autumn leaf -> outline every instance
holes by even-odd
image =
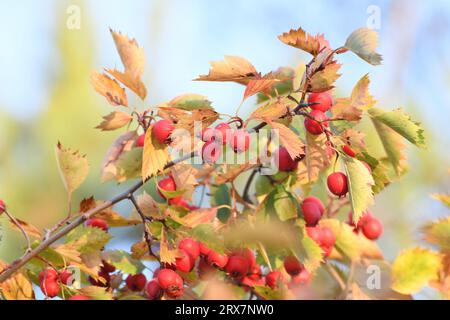
[[[363,214],[374,201],[372,186],[375,184],[372,176],[362,162],[354,158],[346,157],[345,160],[345,167],[347,175],[349,195],[352,211],[352,218],[356,225]]]
[[[440,219],[436,221],[431,222],[427,224],[422,228],[422,232],[423,232],[427,241],[440,247],[441,250],[445,252],[450,252],[450,216]]]
[[[100,287],[96,286],[87,286],[78,290],[77,293],[79,295],[85,296],[89,298],[91,300],[113,300],[113,295],[110,291],[105,288]]]
[[[144,85],[140,79],[143,73],[145,64],[145,55],[143,49],[139,47],[137,41],[134,39],[130,39],[126,36],[112,30],[110,30],[120,57],[126,71],[122,72],[115,70],[105,70],[131,90],[137,94],[142,99],[146,99],[147,91]]]
[[[235,82],[246,85],[250,80],[259,75],[254,66],[250,62],[243,58],[235,56],[226,55],[222,61],[211,62],[211,67],[209,71],[208,75],[201,75],[195,80],[200,81],[230,81]]]
[[[112,236],[108,233],[99,228],[82,226],[80,226],[70,232],[69,232],[65,239],[65,244],[70,245],[77,249],[81,253],[87,253],[96,251],[100,250],[108,243]]]
[[[110,207],[95,214],[93,217],[102,219],[106,221],[110,227],[122,227],[135,225],[141,223],[141,219],[128,219],[122,216]],[[89,197],[91,198],[83,199],[80,203],[80,213],[85,213],[92,209],[104,204],[104,201],[99,200],[95,200],[94,197]]]
[[[267,74],[262,77],[255,77],[254,79],[250,79],[246,87],[244,94],[243,101],[252,96],[260,92],[266,92],[270,89],[271,89],[275,82],[279,81],[280,80],[276,79],[272,73],[268,73],[270,74]]]
[[[276,120],[287,114],[289,110],[289,107],[285,99],[278,98],[273,101],[270,101],[256,109],[248,118],[247,123],[251,120],[258,119],[263,121],[270,120]]]
[[[282,42],[293,47],[300,49],[309,53],[316,56],[322,48],[326,45],[326,41],[323,39],[323,35],[318,35],[314,36],[304,31],[301,27],[296,30],[292,29],[288,32],[284,33],[278,37]]]
[[[190,212],[182,217],[179,217],[172,215],[171,216],[175,221],[186,227],[190,228],[194,228],[200,225],[209,223],[216,217],[217,213],[217,208],[199,208],[201,209],[194,210]]]
[[[286,126],[282,124],[277,122],[271,121],[268,118],[267,121],[274,131],[275,135],[279,137],[280,141],[280,144],[286,148],[289,154],[292,159],[301,159],[305,154],[305,145],[302,140],[298,137],[299,136]]]
[[[377,32],[368,28],[361,28],[354,31],[347,39],[345,44],[345,48],[353,52],[361,58],[369,63],[373,65],[380,65],[382,61],[382,56],[376,52],[378,45],[378,36]]]
[[[256,167],[257,165],[258,164],[254,164],[246,163],[247,164],[239,165],[227,165],[222,167],[226,170],[222,173],[218,173],[215,180],[216,184],[220,185],[223,184],[233,181],[241,174],[246,171]]]
[[[70,199],[73,192],[83,183],[87,176],[89,171],[89,167],[87,159],[85,155],[81,155],[78,151],[74,151],[68,148],[63,148],[59,141],[55,149],[58,166],[60,173],[62,179],[67,192]]]
[[[27,234],[32,237],[39,239],[42,237],[42,233],[38,228],[31,224],[22,220],[15,218],[16,221]],[[13,229],[19,230],[17,226],[13,223],[11,225]]]
[[[395,260],[392,266],[392,289],[403,294],[412,294],[417,292],[430,283],[430,282],[438,279],[438,272],[441,267],[441,256],[433,251],[417,247],[406,250],[400,253]]]
[[[111,250],[113,251],[102,252],[102,259],[111,264],[124,273],[129,274],[137,274],[143,271],[145,267],[139,260],[133,258],[130,254],[123,250]]]
[[[91,75],[91,82],[95,90],[100,94],[105,97],[110,104],[114,106],[120,106],[118,105],[128,106],[127,95],[126,97],[125,89],[121,87],[117,81],[111,78],[105,74],[101,74],[95,71]]]
[[[353,89],[352,93],[350,98],[343,98],[337,99],[336,103],[331,110],[335,118],[339,118],[344,119],[348,121],[357,121],[361,119],[362,114],[363,110],[366,110],[373,106],[376,102],[370,94],[368,89],[369,89],[370,80],[369,79],[368,74],[360,79]]]
[[[119,158],[123,153],[131,150],[134,146],[137,135],[136,131],[129,131],[119,136],[113,143],[110,147],[106,154],[105,158],[103,162],[102,167],[101,181],[104,182],[113,178],[117,176],[117,168],[116,163]]]
[[[141,176],[143,180],[147,179],[158,173],[163,171],[165,166],[169,160],[169,155],[167,145],[163,144],[156,139],[152,135],[152,130],[153,126],[150,126],[146,132],[145,137],[144,150],[142,156],[142,169]]]
[[[171,169],[172,175],[178,190],[184,190],[183,197],[186,199],[191,199],[196,187],[198,184],[195,174],[196,169],[190,165],[181,163],[176,165]]]
[[[342,75],[338,73],[341,65],[337,63],[331,63],[326,65],[324,69],[317,72],[312,75],[309,80],[308,91],[313,92],[323,92],[328,91],[334,88],[334,84],[337,79]]]
[[[448,194],[432,194],[432,197],[437,200],[441,202],[448,207],[450,207],[450,195]]]
[[[31,282],[26,275],[22,272],[17,272],[3,282],[0,283],[0,289],[1,295],[7,300],[34,300],[35,298],[33,287]],[[7,264],[0,260],[0,272],[7,268]]]
[[[178,96],[174,98],[166,104],[168,107],[182,109],[182,110],[191,111],[197,109],[212,109],[211,102],[206,97],[202,95],[189,93],[190,94],[185,94]]]
[[[148,194],[144,191],[141,195],[136,196],[137,203],[143,214],[148,217],[161,218],[161,211],[156,201]]]
[[[120,183],[130,179],[135,179],[141,177],[142,167],[142,162],[143,148],[132,148],[131,150],[120,155],[120,156],[116,163],[117,173],[115,179]]]
[[[161,229],[160,246],[160,259],[161,263],[165,263],[169,265],[175,263],[175,259],[179,256],[179,250],[170,248],[166,238],[165,229],[163,228]]]
[[[127,113],[119,111],[115,111],[103,117],[104,121],[99,125],[95,128],[100,129],[103,131],[109,131],[118,129],[127,125],[132,121],[133,117],[131,116]]]
[[[330,164],[330,160],[327,152],[325,143],[327,138],[323,135],[315,136],[317,135],[312,135],[307,132],[306,135],[305,160],[300,162],[298,170],[298,181],[303,184],[315,182],[318,178],[320,173]]]

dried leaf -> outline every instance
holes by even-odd
[[[216,178],[215,180],[216,184],[220,185],[223,184],[233,181],[241,174],[246,171],[256,167],[257,165],[258,164],[253,164],[245,163],[247,164],[239,165],[231,165],[223,166],[223,167],[226,171],[223,173],[219,173]]]
[[[161,229],[160,246],[160,259],[161,263],[172,264],[174,264],[176,259],[179,255],[179,250],[175,249],[170,249],[169,245],[167,241],[164,228]]]
[[[133,117],[131,116],[127,113],[119,111],[115,111],[103,117],[104,121],[99,125],[95,128],[100,129],[103,131],[109,131],[118,129],[127,125],[132,121]]]
[[[377,32],[371,29],[367,28],[361,28],[356,30],[348,37],[346,41],[345,48],[355,53],[361,58],[369,63],[373,65],[380,65],[382,61],[382,56],[376,52],[378,45],[378,36]]]
[[[302,184],[313,183],[318,179],[320,172],[326,168],[330,163],[330,159],[326,148],[326,137],[323,135],[317,135],[319,136],[312,135],[307,132],[306,135],[306,139],[305,160],[299,163],[298,176],[298,182]]]
[[[263,121],[268,120],[276,120],[287,114],[289,107],[285,99],[278,98],[274,101],[271,101],[263,105],[254,111],[250,116],[247,121],[247,122],[251,120],[258,119]]]
[[[42,233],[38,228],[31,224],[22,220],[15,218],[15,219],[20,225],[27,234],[32,237],[39,239],[42,237]],[[15,229],[19,230],[17,226],[15,224],[11,224],[12,228]]]
[[[160,218],[161,216],[161,212],[159,207],[156,201],[148,194],[144,191],[141,195],[137,196],[137,202],[139,207],[144,215],[148,217]]]
[[[262,77],[257,77],[253,79],[250,79],[246,87],[244,94],[243,101],[252,96],[260,92],[268,92],[277,81],[279,81],[280,80],[276,79],[272,73],[268,73],[270,74],[267,74]]]
[[[3,297],[7,300],[34,300],[35,297],[31,281],[29,280],[23,272],[16,272],[16,273],[0,284],[0,290]],[[4,262],[0,260],[0,271],[4,270],[7,266]]]
[[[319,53],[321,49],[329,45],[322,35],[318,35],[314,36],[306,32],[300,27],[296,30],[292,29],[288,32],[284,33],[278,37],[282,42],[293,47],[300,49],[309,53],[315,56]]]
[[[195,80],[200,81],[231,81],[236,82],[242,84],[248,84],[249,80],[259,75],[254,66],[249,62],[245,59],[240,57],[226,55],[222,61],[211,62],[211,67],[209,71],[208,75],[201,75]]]
[[[126,94],[125,89],[121,87],[117,81],[111,78],[105,74],[101,74],[95,71],[91,75],[91,82],[95,90],[100,94],[105,97],[110,104],[114,106],[120,106],[118,105],[128,106],[128,102]]]
[[[334,84],[337,79],[342,75],[338,73],[341,66],[340,64],[334,62],[326,65],[324,69],[317,72],[312,75],[309,80],[309,85],[307,90],[311,92],[323,92],[328,91],[334,88]]]
[[[305,145],[296,133],[295,133],[290,129],[284,125],[280,123],[271,121],[269,119],[265,119],[273,129],[275,134],[279,137],[281,145],[283,145],[287,150],[292,159],[301,159],[305,154]]]
[[[182,217],[175,217],[174,220],[179,223],[186,227],[190,228],[194,228],[200,225],[205,224],[209,224],[216,217],[217,213],[217,208],[202,208],[200,209],[194,210]]]
[[[188,111],[191,111],[197,109],[211,109],[211,102],[205,96],[197,94],[193,94],[189,93],[190,94],[184,94],[176,97],[166,104],[172,108],[176,108]]]

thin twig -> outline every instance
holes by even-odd
[[[332,266],[327,263],[325,264],[326,268],[326,269],[329,273],[336,281],[340,287],[342,289],[340,290],[345,290],[346,285],[342,278],[341,277],[338,273]]]
[[[10,220],[22,233],[26,241],[27,245],[27,249],[25,253],[25,255],[31,251],[31,245],[30,240],[28,235],[22,226],[13,215],[8,212],[9,211],[5,209],[4,212]]]
[[[250,198],[249,194],[249,190],[253,180],[256,175],[258,171],[258,168],[257,168],[253,170],[248,179],[244,188],[243,194],[243,198],[245,201],[253,204],[253,203]]]

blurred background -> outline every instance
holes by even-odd
[[[276,37],[281,33],[300,26],[310,33],[324,33],[334,48],[340,46],[354,29],[368,25],[377,28],[380,34],[380,51],[385,59],[382,66],[372,67],[350,53],[340,57],[343,75],[338,81],[338,95],[349,95],[356,81],[367,72],[372,77],[371,91],[381,107],[389,109],[402,106],[426,128],[428,147],[425,151],[408,146],[410,172],[403,180],[387,188],[377,199],[373,212],[383,220],[386,230],[379,243],[389,261],[403,248],[422,243],[418,228],[426,221],[448,215],[448,209],[430,197],[430,193],[450,191],[450,2],[445,0],[418,1],[406,0],[348,0],[344,1],[256,0],[237,1],[175,0],[156,1],[128,0],[64,1],[60,0],[2,0],[0,4],[0,44],[0,197],[6,201],[13,214],[42,228],[50,227],[66,214],[66,193],[60,180],[54,155],[54,146],[59,141],[88,155],[91,168],[89,178],[75,195],[74,202],[90,195],[102,200],[125,188],[110,182],[100,187],[99,170],[104,154],[117,133],[101,133],[94,128],[111,108],[89,85],[90,71],[104,67],[122,67],[109,31],[110,27],[136,38],[146,53],[147,61],[144,79],[149,91],[146,106],[169,100],[182,93],[199,93],[207,95],[219,112],[230,113],[240,104],[243,88],[237,84],[196,82],[190,81],[200,74],[207,73],[209,60],[222,60],[224,54],[239,55],[251,61],[260,72],[267,72],[282,66],[295,66],[309,57],[281,43]],[[22,240],[19,233],[10,230],[3,216],[0,220],[0,259],[10,262],[22,253]],[[80,10],[80,28],[72,28],[71,19]],[[136,237],[136,229],[118,231]],[[116,239],[113,245],[129,247]],[[249,101],[245,112],[250,112],[253,101]],[[118,208],[127,214],[129,207]]]

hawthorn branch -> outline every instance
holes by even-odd
[[[26,253],[30,252],[31,250],[31,245],[30,240],[28,235],[22,226],[13,215],[8,212],[9,211],[5,209],[4,212],[12,223],[20,230],[24,237],[26,241],[27,245],[27,249]]]
[[[0,273],[0,284],[6,280],[32,259],[36,257],[43,251],[55,242],[66,235],[71,231],[82,224],[87,220],[96,214],[124,200],[129,199],[130,196],[144,185],[151,177],[150,177],[144,181],[140,181],[132,186],[127,190],[94,208],[91,209],[78,217],[66,226],[44,240],[35,248],[13,262]],[[192,152],[180,158],[170,162],[165,165],[164,169],[170,168],[179,163],[196,156],[197,152]]]

